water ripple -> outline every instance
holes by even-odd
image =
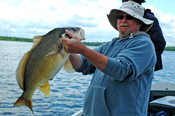
[[[44,94],[37,89],[34,93],[33,98],[33,107],[34,115],[37,116],[69,116],[83,107],[83,101],[86,90],[89,85],[92,75],[89,75],[79,77],[81,74],[79,73],[68,74],[63,70],[61,70],[54,78],[53,80],[49,82],[51,87],[51,91],[49,96],[44,95]],[[13,105],[16,101],[21,95],[22,91],[17,84],[15,76],[16,68],[20,60],[24,53],[30,49],[32,45],[32,43],[22,42],[12,42],[0,41],[0,89],[1,87],[0,94],[0,115],[5,115],[12,116],[16,115],[23,116],[31,116],[33,115],[29,108],[28,108],[24,106],[17,107],[13,107]],[[154,76],[153,83],[162,82],[175,82],[174,76],[175,74],[174,67],[175,69],[175,52],[165,51],[162,58],[163,60],[164,69],[160,71],[157,71]],[[73,80],[78,77],[80,78],[76,79],[78,80]]]

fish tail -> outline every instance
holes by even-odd
[[[14,107],[23,106],[27,106],[32,112],[33,114],[32,101],[32,100],[27,101],[22,99],[22,96],[15,102]]]

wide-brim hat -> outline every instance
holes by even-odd
[[[151,27],[153,23],[153,21],[145,18],[143,17],[144,13],[144,9],[141,5],[137,3],[132,1],[130,1],[122,3],[122,6],[118,9],[112,9],[109,14],[110,15],[107,15],[109,21],[113,28],[116,28],[114,29],[118,30],[117,25],[117,16],[120,12],[124,12],[139,20],[143,22],[143,23],[140,28],[139,31],[142,31],[147,32]]]
[[[140,4],[145,2],[145,0],[131,0]]]

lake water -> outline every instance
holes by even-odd
[[[53,115],[60,116],[69,116],[79,110],[83,107],[83,99],[87,88],[90,82],[92,75],[88,75],[84,76],[80,73],[76,73],[76,72],[72,74],[67,73],[63,70],[60,70],[60,71],[54,78],[50,83],[51,88],[51,92],[49,96],[47,96],[42,93],[37,89],[34,93],[33,98],[33,107],[34,115],[38,116],[42,115],[43,116],[49,116]],[[16,101],[21,95],[22,91],[17,84],[15,74],[17,66],[20,60],[24,54],[25,53],[31,48],[32,44],[33,43],[27,42],[20,42],[4,41],[0,41],[0,115],[7,115],[11,116],[18,115],[23,115],[28,116],[33,115],[29,108],[28,108],[24,106],[17,107],[13,107],[13,105]],[[173,51],[164,51],[162,58],[163,60],[164,69],[159,71],[155,72],[153,83],[162,82],[170,82],[175,83],[175,52]],[[80,77],[78,76],[82,76],[76,80],[72,82],[71,81],[78,77]]]

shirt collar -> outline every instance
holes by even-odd
[[[120,40],[118,36],[117,40],[120,41],[121,41],[132,38],[140,34],[145,34],[149,36],[148,34],[142,31],[138,31],[134,33],[131,33],[127,36],[124,38]]]

